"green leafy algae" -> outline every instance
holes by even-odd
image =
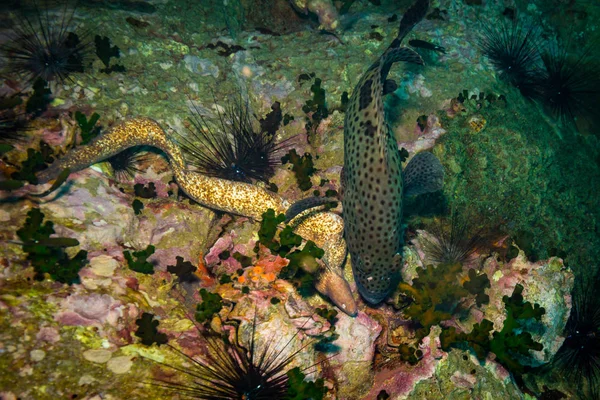
[[[214,314],[219,312],[223,306],[221,296],[215,293],[208,292],[206,289],[202,288],[199,293],[200,293],[203,302],[196,306],[195,319],[200,323],[204,323],[211,320]]]
[[[443,330],[440,339],[442,349],[447,351],[452,347],[457,347],[464,344],[473,349],[479,359],[484,360],[488,352],[496,354],[496,360],[513,373],[520,373],[524,372],[524,367],[519,361],[519,356],[528,356],[530,350],[543,350],[543,345],[533,340],[531,333],[524,331],[524,323],[528,320],[533,319],[539,322],[545,313],[544,308],[523,300],[522,292],[524,287],[517,284],[512,295],[503,297],[507,314],[502,330],[493,334],[490,340],[490,333],[493,329],[493,323],[486,319],[475,325],[470,333],[458,333],[454,327]]]
[[[318,78],[315,78],[314,83],[311,85],[312,99],[307,100],[302,108],[305,113],[311,115],[306,117],[306,123],[305,128],[309,136],[309,141],[312,142],[311,138],[313,138],[321,121],[328,117],[329,113],[326,104],[325,90],[321,86],[322,80]]]
[[[430,265],[425,268],[417,268],[418,277],[414,278],[412,285],[402,282],[398,285],[400,292],[412,298],[413,302],[403,310],[404,314],[420,324],[420,328],[416,331],[416,337],[420,340],[429,334],[431,327],[451,318],[454,310],[459,300],[469,295],[469,291],[460,285],[457,278],[462,269],[462,264],[457,263],[453,264],[441,264],[436,267]]]
[[[321,259],[324,255],[324,251],[311,241],[307,241],[302,250],[295,250],[294,252],[286,254],[285,257],[290,260],[289,264],[282,269],[282,275],[295,276],[298,269],[300,269],[308,273],[313,274],[317,272],[320,266],[316,259]]]
[[[142,198],[147,199],[155,198],[157,196],[155,184],[152,182],[150,182],[146,185],[139,183],[134,185],[134,191],[135,195]]]
[[[287,372],[289,387],[286,399],[291,400],[321,400],[327,392],[327,390],[324,385],[324,380],[320,378],[314,381],[305,381],[305,374],[302,373],[300,367],[295,367]]]
[[[167,335],[158,331],[159,320],[154,320],[154,314],[144,312],[140,318],[136,320],[136,324],[139,328],[135,331],[135,335],[141,339],[142,344],[149,346],[154,343],[159,344],[166,344],[168,341]]]
[[[479,275],[477,273],[473,268],[468,271],[468,276],[469,280],[464,282],[463,287],[468,290],[470,294],[475,295],[476,302],[479,307],[489,302],[489,296],[485,293],[485,289],[490,287],[490,282],[487,274],[483,273]]]
[[[304,191],[308,190],[312,187],[312,183],[310,177],[317,171],[314,167],[311,154],[305,153],[302,157],[297,154],[295,149],[291,149],[281,160],[282,164],[291,163],[292,165],[292,171],[294,172],[299,188]]]
[[[147,274],[154,274],[154,265],[146,260],[147,258],[153,254],[155,250],[155,246],[149,244],[145,250],[135,251],[132,254],[128,251],[124,251],[123,254],[127,262],[130,269],[137,272]]]
[[[95,38],[96,54],[106,67],[99,71],[108,74],[112,72],[124,72],[125,68],[123,65],[117,64],[110,66],[110,58],[120,58],[120,52],[119,48],[115,45],[111,46],[109,37],[102,37],[96,34]]]
[[[46,111],[47,107],[52,101],[52,95],[51,91],[48,87],[48,82],[47,82],[41,78],[37,78],[33,85],[33,94],[29,98],[26,103],[26,112],[31,113],[35,115],[39,115],[45,111]]]
[[[285,221],[285,215],[283,214],[275,215],[275,211],[273,209],[269,209],[264,213],[262,214],[262,218],[261,225],[258,232],[259,239],[259,243],[266,247],[273,252],[277,252],[279,247],[279,243],[275,240],[275,236],[277,232],[279,224]]]
[[[180,282],[194,282],[198,280],[195,274],[197,267],[188,261],[184,261],[183,257],[177,255],[176,260],[176,265],[168,265],[166,271],[177,276]]]
[[[282,269],[279,275],[282,279],[288,279],[297,278],[295,283],[298,288],[301,295],[306,296],[310,295],[313,291],[310,287],[314,281],[313,275],[319,271],[320,265],[317,259],[321,259],[324,255],[324,251],[311,241],[306,241],[302,249],[299,249],[303,241],[302,237],[294,233],[292,227],[288,225],[279,230],[279,224],[285,221],[285,214],[275,215],[274,209],[268,209],[262,216],[261,225],[258,232],[259,240],[256,245],[255,252],[258,252],[258,245],[261,244],[270,250],[272,254],[276,254],[291,261]]]
[[[27,258],[31,263],[36,273],[34,278],[40,281],[44,279],[45,274],[49,274],[53,280],[63,283],[71,284],[80,282],[78,271],[87,264],[87,251],[81,250],[71,259],[64,250],[67,247],[75,246],[79,244],[75,239],[65,238],[49,238],[55,232],[53,228],[54,224],[51,220],[44,223],[44,214],[37,208],[29,211],[24,226],[17,231],[17,235],[23,242],[23,249],[27,254]]]
[[[140,215],[144,207],[144,204],[138,199],[134,199],[132,203],[132,207],[134,211],[135,215]]]
[[[31,148],[27,148],[27,158],[21,165],[20,170],[11,174],[11,178],[17,180],[26,181],[32,184],[38,184],[36,173],[48,168],[46,164],[51,163],[55,160],[52,155],[52,150],[43,140],[40,144],[40,150],[37,151]]]
[[[100,131],[100,127],[95,125],[101,116],[97,113],[93,113],[88,120],[85,115],[79,111],[75,111],[75,118],[81,130],[81,137],[82,139],[81,144],[84,145],[89,143],[91,139],[92,139],[98,135]]]

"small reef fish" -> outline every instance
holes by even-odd
[[[428,50],[436,51],[445,54],[446,52],[445,48],[441,46],[425,41],[417,39],[413,39],[408,42],[410,46],[418,48],[422,48]]]
[[[403,196],[420,194],[441,189],[443,182],[443,167],[432,153],[420,153],[413,157],[403,173],[398,145],[385,120],[383,96],[390,91],[386,89],[398,86],[386,79],[391,67],[395,62],[402,61],[423,64],[421,57],[413,50],[400,45],[405,36],[426,14],[429,4],[429,0],[417,0],[401,19],[398,35],[376,62],[366,71],[357,84],[349,101],[345,117],[344,130],[344,163],[342,175],[343,197],[342,201],[345,237],[350,255],[353,273],[359,292],[368,303],[377,304],[387,297],[399,281],[402,256],[403,239],[402,216]]]
[[[272,192],[255,185],[206,176],[188,169],[180,149],[167,135],[157,122],[147,118],[134,118],[120,123],[85,146],[79,146],[36,175],[40,184],[55,180],[60,181],[65,179],[65,173],[78,171],[121,152],[133,146],[145,145],[157,148],[164,152],[168,159],[178,185],[193,200],[206,207],[259,220],[267,209],[272,208],[277,214],[291,211],[294,215],[289,224],[294,227],[294,231],[305,239],[313,241],[326,252],[322,259],[325,265],[315,278],[315,287],[322,294],[327,297],[344,312],[352,316],[357,315],[357,306],[348,283],[341,274],[341,268],[346,256],[346,247],[343,235],[343,220],[339,215],[313,207],[319,204],[298,207]]]

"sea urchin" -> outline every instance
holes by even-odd
[[[134,147],[125,150],[113,156],[106,160],[110,165],[113,171],[113,174],[117,180],[121,182],[132,179],[135,175],[141,171],[138,165],[148,159],[148,153],[140,153],[141,149]]]
[[[569,381],[569,386],[578,388],[583,398],[600,399],[600,298],[597,294],[597,289],[600,282],[600,273],[591,278],[584,278],[576,282],[572,296],[572,308],[564,333],[565,339],[561,347],[552,360],[551,367],[558,371],[562,377]]]
[[[518,88],[524,96],[529,97],[533,95],[535,79],[540,60],[539,49],[538,30],[533,26],[526,28],[523,22],[516,19],[498,25],[490,24],[484,25],[483,33],[479,42],[480,49],[489,59],[492,64],[499,73],[501,79]]]
[[[268,182],[269,178],[275,173],[275,168],[280,162],[279,152],[283,147],[282,143],[276,143],[274,132],[262,128],[258,130],[254,128],[253,119],[248,103],[243,101],[241,97],[228,104],[223,112],[218,109],[218,120],[214,127],[210,124],[197,108],[193,107],[190,119],[189,137],[179,136],[178,141],[187,156],[186,161],[197,168],[203,174],[230,180],[246,182],[259,181]]]
[[[563,122],[577,121],[577,117],[586,118],[593,118],[597,112],[597,108],[600,97],[600,65],[591,53],[593,46],[589,45],[583,49],[579,55],[570,54],[567,49],[571,47],[569,45],[562,49],[555,43],[550,45],[541,57],[545,68],[539,78],[539,98],[545,103],[556,118]]]
[[[290,364],[299,353],[312,343],[305,344],[285,355],[286,350],[297,336],[297,333],[284,345],[277,349],[279,341],[270,341],[264,344],[261,351],[257,350],[256,335],[256,314],[252,326],[249,350],[238,344],[232,344],[225,338],[218,336],[210,336],[206,338],[207,344],[207,354],[204,360],[191,357],[172,346],[167,345],[187,362],[192,364],[191,368],[162,364],[187,376],[192,379],[192,383],[182,383],[169,380],[160,380],[154,384],[174,393],[197,399],[215,400],[220,399],[259,400],[282,400],[290,398],[290,376],[288,371]],[[319,386],[318,392],[323,391],[322,380],[309,386]],[[314,399],[315,395],[302,398]]]
[[[40,78],[46,81],[58,80],[63,82],[72,72],[83,72],[83,62],[88,50],[89,42],[80,38],[77,34],[70,30],[72,26],[74,10],[68,11],[66,4],[64,9],[60,11],[60,17],[50,16],[50,11],[46,7],[43,11],[35,4],[32,15],[28,16],[28,11],[22,10],[18,15],[19,20],[14,29],[14,33],[10,41],[0,47],[0,51],[8,61],[8,70],[12,73],[25,76],[28,82],[32,83]]]
[[[440,264],[445,264],[464,263],[470,260],[475,251],[482,248],[487,241],[487,236],[483,234],[483,229],[474,229],[467,217],[455,211],[452,211],[450,217],[441,219],[433,226],[429,235],[422,238],[422,248],[428,259],[433,262]]]

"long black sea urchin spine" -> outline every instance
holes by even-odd
[[[478,44],[480,49],[489,59],[503,80],[518,88],[524,96],[531,97],[535,90],[535,81],[536,75],[539,71],[540,57],[539,49],[540,43],[538,29],[534,26],[526,27],[524,21],[515,19],[511,21],[505,21],[499,24],[485,24]]]
[[[298,332],[286,343],[278,348],[279,341],[275,340],[264,343],[261,351],[257,351],[256,334],[256,315],[252,325],[252,333],[248,349],[217,336],[207,337],[207,355],[204,360],[191,357],[172,346],[168,346],[193,366],[186,368],[172,365],[162,364],[191,378],[192,383],[183,383],[170,380],[160,380],[153,385],[162,387],[170,392],[197,399],[212,400],[226,399],[269,400],[280,400],[287,399],[289,386],[287,370],[296,356],[314,341],[309,341],[287,355],[283,355],[286,350],[297,337]]]
[[[186,161],[204,174],[230,180],[246,182],[259,181],[268,182],[269,178],[274,175],[276,166],[280,163],[280,152],[284,147],[284,143],[276,143],[274,134],[262,129],[258,130],[254,128],[253,117],[248,103],[243,101],[241,97],[226,105],[224,112],[218,111],[217,123],[213,125],[199,112],[198,108],[193,107],[189,121],[191,125],[188,136],[179,135],[177,141],[186,154]]]
[[[74,10],[68,10],[68,3],[60,12],[60,17],[50,16],[49,4],[42,10],[35,2],[30,16],[28,10],[21,10],[17,15],[18,21],[11,39],[5,44],[0,46],[0,50],[8,61],[8,73],[24,76],[27,81],[31,83],[40,78],[46,81],[65,81],[72,72],[83,72],[84,59],[88,53],[90,43],[86,33],[75,34],[73,24]]]

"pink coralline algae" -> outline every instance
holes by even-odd
[[[336,361],[341,363],[363,361],[370,362],[373,358],[375,350],[374,342],[381,332],[381,326],[362,311],[354,318],[350,317],[344,314],[338,314],[339,319],[336,325],[336,331],[340,336],[334,343],[342,349],[336,359]]]
[[[436,337],[432,349],[431,337],[425,337],[419,348],[424,353],[418,364],[413,366],[407,363],[401,363],[397,368],[391,369],[384,368],[375,375],[375,381],[370,393],[364,398],[375,399],[381,390],[385,390],[392,398],[398,398],[406,396],[412,392],[419,381],[430,378],[434,375],[436,367],[442,353],[439,349],[439,341]]]
[[[59,341],[60,341],[60,335],[58,329],[54,327],[49,327],[45,326],[47,327],[41,327],[36,336],[37,341],[44,341],[50,343],[55,343]]]
[[[431,148],[435,145],[436,140],[447,132],[442,127],[437,116],[432,114],[427,117],[427,123],[425,129],[422,131],[418,125],[415,126],[415,133],[416,139],[408,142],[402,142],[398,144],[399,149],[404,148],[412,155]]]
[[[211,248],[205,258],[206,265],[209,267],[219,264],[224,273],[231,274],[242,268],[241,263],[232,256],[237,252],[242,254],[246,254],[249,247],[253,247],[254,243],[252,240],[248,245],[240,244],[234,244],[234,240],[237,236],[236,232],[232,230],[230,233],[219,238]],[[220,258],[225,251],[229,252],[230,256],[224,260]]]
[[[107,294],[101,294],[93,293],[89,295],[74,294],[63,300],[60,305],[61,309],[55,316],[56,320],[64,325],[81,326],[100,326],[108,323],[113,326],[117,324],[118,319],[123,315],[123,305]]]
[[[410,94],[418,93],[420,97],[426,98],[432,96],[432,91],[424,86],[424,82],[425,84],[425,79],[423,75],[417,74],[412,81],[407,83],[407,89]]]
[[[68,146],[73,139],[75,128],[74,130],[74,125],[70,125],[66,120],[62,119],[60,121],[60,125],[51,125],[44,128],[42,132],[42,140],[51,146],[56,147],[60,147],[64,149]]]
[[[375,341],[379,335],[382,328],[380,324],[362,311],[354,318],[342,313],[338,314],[335,333],[340,336],[332,343],[339,348],[338,354],[330,360],[331,373],[340,385],[339,398],[364,398],[356,395],[365,391],[371,386],[372,378],[371,366],[375,351]],[[371,396],[366,398],[376,398]]]
[[[535,262],[529,262],[521,250],[518,256],[507,263],[500,263],[493,257],[488,258],[484,263],[483,271],[489,276],[492,286],[488,291],[491,300],[485,310],[485,318],[493,322],[496,331],[502,328],[506,314],[504,304],[502,300],[503,296],[512,294],[516,285],[520,284],[524,287],[523,296],[526,301],[538,304],[545,309],[545,313],[542,317],[543,335],[533,331],[533,339],[542,343],[544,347],[542,351],[532,351],[528,364],[535,366],[548,362],[561,346],[564,339],[562,333],[570,313],[571,303],[571,298],[570,294],[574,281],[573,273],[566,267],[560,258],[552,258]]]
[[[172,188],[163,181],[168,179],[164,179],[171,171],[163,171],[159,173],[155,172],[152,166],[147,170],[145,171],[144,175],[136,175],[134,180],[135,184],[140,184],[146,186],[153,182],[157,198],[168,198],[169,196],[168,192]]]

